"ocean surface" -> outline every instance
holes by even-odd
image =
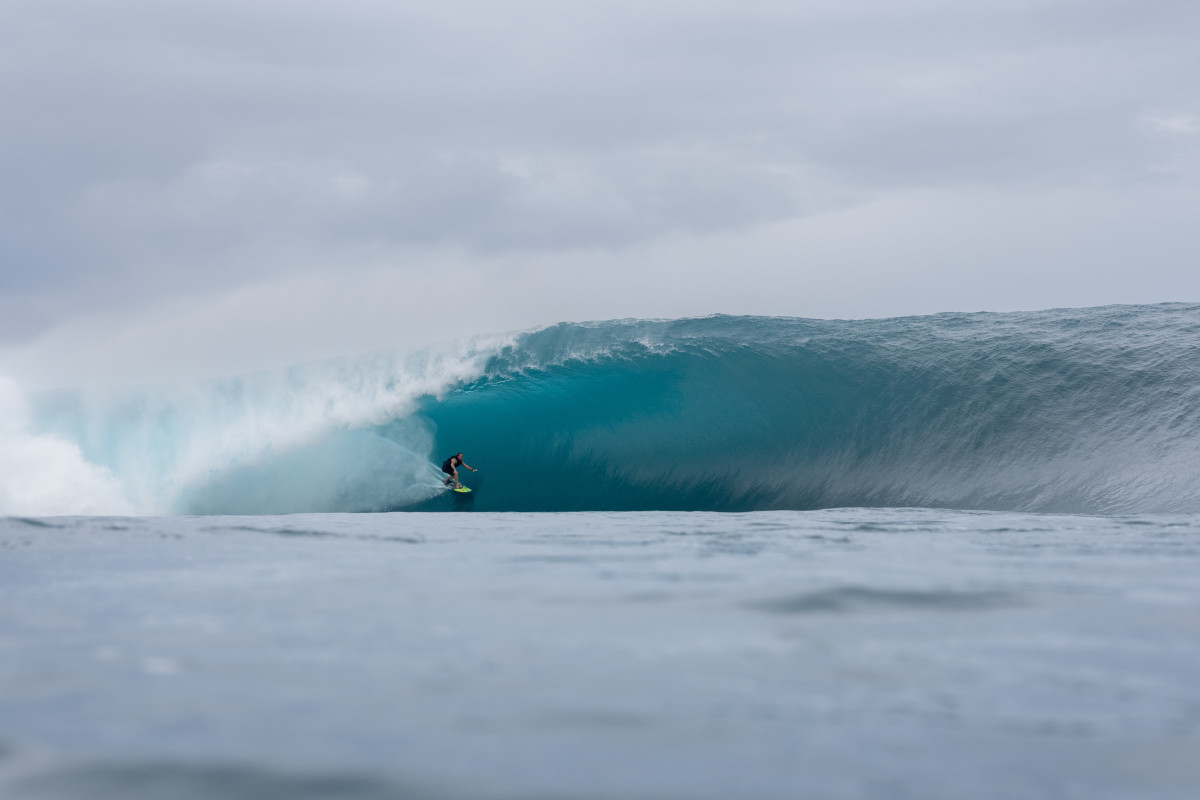
[[[1200,515],[1087,516],[907,509],[766,512],[408,513],[230,517],[9,519],[0,522],[0,796],[17,800],[316,798],[997,798],[1196,798],[1200,792]]]
[[[19,800],[262,798],[700,799],[704,798],[1195,799],[1200,782],[1200,304],[1171,304],[856,321],[737,317],[576,323],[404,352],[382,352],[191,384],[46,390],[20,400],[4,385],[0,434],[0,798]],[[470,500],[444,491],[439,463],[460,449],[477,472],[464,472]]]

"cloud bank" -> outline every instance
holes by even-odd
[[[0,368],[32,386],[222,374],[343,353],[581,318],[737,313],[853,316],[1197,299],[1195,219],[1200,208],[1200,97],[1194,41],[1200,10],[1193,1],[949,1],[560,3],[226,2],[164,4],[126,0],[101,7],[78,0],[15,0],[0,31],[0,95],[7,114],[0,150]]]

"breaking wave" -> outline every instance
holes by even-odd
[[[374,354],[215,382],[101,395],[80,390],[33,398],[31,434],[67,443],[120,485],[122,501],[144,513],[264,513],[462,508],[441,491],[438,463],[460,449],[478,474],[466,473],[477,510],[745,510],[847,506],[911,506],[1092,513],[1200,511],[1200,306],[1173,304],[1002,314],[948,314],[883,320],[841,321],[747,317],[563,324],[529,333],[407,354]]]

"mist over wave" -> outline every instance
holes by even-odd
[[[84,487],[58,487],[58,504],[19,502],[0,512],[26,514],[121,513],[131,508],[142,514],[283,513],[298,511],[363,511],[411,504],[442,490],[428,457],[433,443],[431,423],[412,414],[420,398],[437,396],[482,373],[488,357],[512,337],[483,337],[412,352],[386,352],[330,360],[214,381],[112,390],[77,389],[42,393],[33,400],[25,436],[74,448],[90,466],[113,478],[115,485],[89,495]],[[382,423],[403,436],[386,439],[373,432]],[[9,482],[20,470],[0,473],[0,482]]]
[[[798,509],[839,506],[920,506],[1095,513],[1200,510],[1200,305],[1170,304],[1004,314],[949,314],[882,320],[839,321],[743,317],[564,324],[525,334],[412,353],[373,354],[215,382],[100,394],[79,390],[35,396],[22,435],[71,448],[112,504],[147,513],[264,513],[454,508],[441,489],[437,464],[459,449],[480,473],[465,473],[479,510]],[[76,512],[63,503],[37,513]],[[7,513],[33,513],[8,500]],[[15,466],[0,461],[10,485]]]

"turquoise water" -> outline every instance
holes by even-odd
[[[1200,788],[1200,518],[1193,515],[1085,516],[908,509],[839,509],[748,513],[318,514],[285,516],[0,519],[0,796],[17,800],[120,798],[781,798],[1195,798]]]
[[[436,453],[469,450],[472,465],[502,465],[478,476],[480,510],[749,510],[866,506],[915,506],[1094,513],[1200,510],[1200,306],[1158,306],[1007,314],[952,314],[888,320],[840,321],[719,317],[697,320],[564,325],[530,335],[491,359],[483,377],[420,409],[436,431]]]
[[[440,491],[438,464],[460,449],[478,473],[467,473],[478,511],[705,510],[741,511],[841,507],[936,507],[1076,513],[1198,512],[1200,500],[1200,305],[1170,304],[999,314],[947,314],[886,320],[835,321],[742,317],[565,324],[534,332],[409,353],[381,353],[202,384],[98,392],[66,391],[41,396],[34,407],[39,430],[78,444],[88,461],[111,470],[130,504],[143,513],[267,513],[455,509]]]

